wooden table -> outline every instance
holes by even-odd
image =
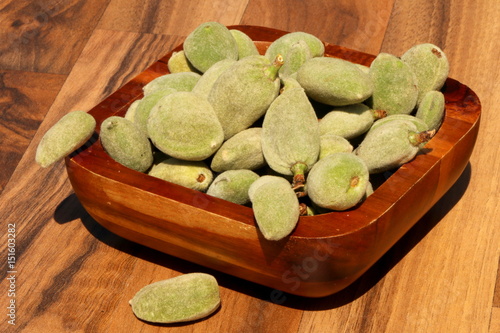
[[[500,22],[500,2],[496,0],[416,0],[354,1],[247,0],[213,1],[97,0],[21,1],[3,0],[0,6],[0,204],[2,269],[0,289],[1,331],[36,332],[393,332],[500,332],[499,223],[499,159],[500,121],[497,108],[500,103]],[[207,21],[217,21],[227,25],[244,24],[266,26],[288,31],[307,31],[326,41],[373,54],[384,52],[399,55],[414,44],[428,42],[441,46],[451,62],[450,76],[473,89],[482,101],[481,129],[470,163],[454,186],[377,264],[347,289],[326,298],[310,299],[289,295],[271,300],[271,289],[228,276],[129,242],[105,230],[86,213],[73,193],[62,161],[45,170],[34,163],[34,150],[45,131],[63,115],[72,110],[88,110],[178,44],[199,24]],[[221,287],[222,306],[213,316],[197,322],[177,325],[151,325],[135,318],[127,301],[145,284],[194,271],[204,271],[215,275]]]

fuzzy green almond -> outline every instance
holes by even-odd
[[[199,94],[207,98],[213,86],[221,74],[225,71],[236,62],[236,60],[230,59],[224,59],[214,64],[201,76],[199,80],[193,88],[192,92]]]
[[[112,116],[104,120],[101,125],[100,138],[101,143],[104,149],[110,157],[119,163],[127,167],[140,172],[145,172],[152,165],[153,161],[152,147],[146,135],[132,122],[122,117]]]
[[[373,86],[370,76],[357,67],[355,64],[345,60],[337,58],[325,57],[316,57],[308,60],[298,69],[296,78],[299,83],[305,90],[307,95],[318,102],[333,106],[341,106],[359,103],[363,102],[371,96],[373,91]]]
[[[384,110],[388,115],[395,114],[410,114],[416,106],[418,96],[417,79],[410,66],[394,55],[386,53],[379,53],[370,66],[370,74],[373,84],[373,94],[367,103],[372,108],[378,110]]]
[[[204,318],[216,311],[220,306],[220,295],[218,283],[215,278],[211,275],[203,273],[190,273],[153,283],[146,286],[139,290],[129,302],[136,317],[142,320],[155,323],[175,323],[192,321]]]
[[[349,153],[353,152],[353,146],[348,140],[341,136],[336,134],[331,133],[327,133],[320,136],[320,152],[319,159],[322,159],[329,155],[340,152],[345,152]]]
[[[197,70],[190,63],[185,55],[184,50],[181,50],[177,52],[173,52],[167,63],[167,67],[168,67],[170,73],[191,72],[197,72]]]
[[[428,130],[437,130],[441,124],[444,116],[445,110],[445,99],[443,93],[435,90],[431,90],[424,94],[422,99],[418,107],[416,112],[415,117],[425,122],[428,126]]]
[[[293,186],[303,183],[304,174],[310,169],[318,159],[320,150],[320,134],[318,122],[315,111],[303,89],[299,87],[288,88],[285,84],[283,91],[272,103],[266,113],[263,121],[262,130],[262,150],[267,164],[275,171],[281,174],[294,176]]]
[[[251,201],[254,214],[258,227],[265,239],[272,241],[278,241],[290,235],[296,226],[300,215],[300,211],[299,202],[297,196],[287,180],[281,177],[275,176],[265,175],[253,182],[249,189],[249,197]]]
[[[170,88],[166,88],[153,92],[139,100],[134,112],[133,118],[133,122],[147,135],[147,123],[150,113],[152,109],[160,99],[172,93],[177,92],[177,90]]]
[[[405,114],[395,114],[376,120],[371,127],[369,131],[369,132],[384,124],[395,120],[399,120],[409,122],[416,126],[417,132],[421,132],[429,130],[428,126],[422,119],[418,118],[413,115]]]
[[[434,135],[435,131],[431,131],[419,132],[414,124],[410,122],[402,120],[394,120],[379,126],[368,133],[360,144],[355,150],[355,154],[361,158],[365,162],[368,167],[370,174],[380,173],[386,171],[396,168],[412,160],[421,149],[421,145],[429,140]]]
[[[189,34],[184,42],[183,47],[185,55],[191,64],[198,70],[203,73],[207,71],[212,65],[224,59],[229,59],[238,60],[238,46],[235,39],[227,27],[217,22],[206,22],[201,24],[197,27]]]
[[[259,178],[258,174],[250,170],[244,169],[239,169],[237,170],[229,170],[221,173],[214,179],[207,191],[207,194],[212,196],[232,202],[237,204],[244,205],[250,202],[248,191],[253,182]]]
[[[341,211],[346,210],[353,207],[360,202],[365,195],[369,180],[369,174],[367,166],[361,158],[351,153],[336,153],[323,158],[314,165],[308,174],[306,186],[308,195],[313,202],[320,207],[327,209]]]
[[[170,157],[168,157],[158,163],[153,165],[151,169],[148,173],[151,176],[162,179],[169,182],[199,191],[205,192],[213,181],[213,174],[209,167],[202,161],[185,161]]]
[[[446,55],[441,48],[431,43],[423,43],[415,45],[408,50],[401,56],[401,60],[407,64],[416,75],[418,88],[419,92],[418,97],[418,102],[419,104],[426,92],[433,90],[438,90],[442,88],[448,76],[450,67],[449,62]]]
[[[288,33],[279,38],[272,43],[266,51],[265,55],[269,60],[273,60],[278,55],[284,56],[292,46],[294,44],[298,42],[302,41],[306,43],[310,51],[311,57],[323,57],[325,49],[324,44],[320,39],[313,35],[305,32],[298,31],[294,32]]]
[[[206,159],[216,152],[223,142],[224,136],[222,127],[211,105],[206,98],[192,92],[175,92],[160,99],[151,110],[147,123],[147,130],[149,137],[155,146],[167,155],[180,159],[194,161],[200,161]]]
[[[209,94],[208,99],[212,105],[224,131],[224,139],[226,140],[243,130],[249,127],[265,114],[269,106],[279,93],[280,85],[280,80],[278,76],[278,72],[283,63],[281,57],[277,57],[272,63],[264,56],[259,55],[257,56],[249,56],[239,60],[222,73],[215,82]]]
[[[67,156],[80,147],[91,137],[94,132],[96,126],[96,122],[93,116],[83,111],[72,111],[61,118],[45,133],[37,147],[35,159],[38,164],[45,168],[62,159]]]
[[[363,134],[369,130],[375,120],[383,118],[386,116],[385,111],[379,110],[373,110],[364,104],[354,104],[346,106],[335,107],[320,120],[319,125],[321,135],[328,133],[336,134],[348,140],[353,139]]]
[[[201,75],[197,73],[191,72],[182,72],[178,73],[165,74],[154,79],[144,86],[143,89],[144,96],[151,94],[160,90],[170,89],[174,89],[178,91],[191,91],[201,77]]]
[[[286,77],[290,76],[295,78],[297,72],[302,65],[308,60],[312,57],[310,49],[305,41],[301,40],[292,44],[288,50],[284,55],[284,63],[280,70],[280,77]]]
[[[248,35],[243,32],[239,30],[233,29],[229,30],[235,39],[237,45],[238,53],[238,60],[252,55],[259,55],[259,52],[254,42]]]
[[[242,169],[256,170],[265,166],[266,164],[262,150],[262,128],[258,127],[252,127],[244,130],[236,134],[223,143],[213,157],[211,163],[211,169],[217,172],[221,172],[229,170]]]

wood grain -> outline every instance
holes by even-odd
[[[371,1],[227,1],[216,0],[199,5],[199,1],[116,0],[66,1],[5,1],[0,5],[1,21],[0,72],[18,70],[68,76],[50,107],[29,145],[16,151],[17,156],[22,156],[0,194],[0,218],[2,225],[0,253],[6,253],[8,223],[17,223],[17,332],[267,332],[271,331],[304,332],[498,332],[500,327],[499,248],[499,161],[497,145],[500,131],[497,106],[500,102],[498,46],[500,3],[494,0],[464,1],[385,0],[375,3]],[[162,56],[198,23],[214,19],[229,24],[250,24],[316,33],[324,40],[374,54],[381,50],[398,54],[417,42],[429,40],[442,45],[451,62],[450,76],[468,85],[478,94],[483,106],[479,138],[467,168],[454,186],[376,265],[344,292],[314,301],[288,295],[278,298],[273,297],[273,290],[210,270],[221,284],[222,308],[211,317],[194,323],[164,326],[147,324],[134,317],[127,302],[135,292],[147,283],[204,268],[126,241],[101,228],[84,210],[74,195],[61,162],[50,169],[41,169],[33,163],[35,147],[45,130],[71,108],[90,108]],[[0,303],[4,309],[8,301],[6,271],[3,265],[0,274]],[[38,8],[57,8],[49,24],[35,18]],[[390,11],[367,27],[372,7]],[[0,331],[14,331],[4,318],[0,322]],[[24,88],[28,82],[12,85],[31,98]],[[32,119],[23,110],[20,119]],[[48,96],[56,96],[52,89],[47,86]],[[358,31],[364,38],[357,39]]]
[[[172,35],[186,36],[201,23],[209,21],[216,21],[226,25],[238,24],[249,1],[245,0],[213,1],[188,1],[178,0],[168,1],[154,0],[145,2],[140,0],[111,0],[109,5],[98,27],[99,29],[103,29]]]
[[[367,3],[366,1],[324,1],[318,0],[305,2],[298,0],[280,0],[274,1],[259,0],[250,1],[242,19],[241,24],[259,25],[287,31],[300,31],[305,26],[304,22],[307,21],[307,31],[324,41],[368,53],[375,54],[379,52],[393,4],[393,0]]]
[[[108,1],[97,0],[83,1],[85,0],[51,1],[40,0],[27,2],[6,0],[2,4],[2,15],[7,18],[0,22],[0,38],[3,42],[0,46],[0,66],[5,69],[20,70],[49,73],[68,74],[71,70],[107,5]]]
[[[49,108],[63,84],[67,76],[52,74],[36,73],[13,71],[4,71],[0,73],[0,116],[2,121],[0,123],[0,194],[4,187],[45,116]]]

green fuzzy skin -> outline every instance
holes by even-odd
[[[141,172],[147,171],[153,162],[153,155],[151,145],[146,135],[132,122],[122,117],[112,116],[104,120],[101,125],[100,138],[103,147],[109,156],[119,163],[131,169]]]
[[[436,131],[440,126],[444,117],[445,107],[445,99],[443,93],[439,91],[431,90],[426,93],[423,97],[418,107],[416,112],[415,117],[424,121],[428,125],[428,129],[431,130],[435,129]]]
[[[147,130],[149,137],[157,148],[166,154],[179,159],[195,161],[199,161],[209,157],[221,146],[224,136],[222,127],[210,103],[204,98],[195,93],[189,92],[175,92],[164,97],[158,101],[151,111],[147,124]]]
[[[353,63],[342,59],[326,57],[318,57],[307,60],[300,68],[297,73],[297,81],[305,90],[308,96],[317,101],[332,106],[340,106],[361,103],[372,95],[373,87],[370,76],[362,71]]]
[[[371,64],[370,69],[370,73],[373,83],[373,94],[368,103],[374,109],[386,111],[388,115],[395,114],[410,114],[416,106],[418,96],[417,79],[411,68],[399,58],[393,55],[386,53],[380,53]]]
[[[147,123],[150,113],[152,109],[160,99],[172,93],[177,92],[177,90],[170,88],[166,88],[152,93],[142,98],[139,102],[134,113],[134,117],[133,121],[147,136]]]
[[[300,210],[299,209],[299,202],[297,197],[289,182],[284,178],[275,176],[265,175],[253,182],[249,189],[249,197],[251,201],[255,219],[259,228],[265,239],[272,241],[277,241],[289,236],[294,229],[299,219]]]
[[[312,58],[310,50],[306,42],[301,40],[291,45],[287,52],[284,56],[284,63],[279,72],[281,77],[287,77],[289,76],[296,77],[296,74],[300,67],[308,60]]]
[[[222,145],[213,157],[211,164],[211,169],[216,172],[221,172],[229,170],[242,169],[256,170],[265,166],[266,164],[262,150],[261,140],[262,128],[256,127],[252,128],[249,128],[238,133],[223,143]]]
[[[355,151],[356,155],[363,159],[368,167],[370,174],[380,173],[389,170],[394,169],[411,160],[415,157],[419,150],[419,146],[411,144],[410,137],[412,133],[417,133],[417,129],[414,124],[406,121],[398,120],[394,120],[379,126],[375,129],[369,132]]]
[[[351,153],[338,153],[327,156],[316,163],[310,171],[307,178],[307,192],[309,197],[317,206],[331,210],[342,211],[353,207],[361,201],[365,195],[369,180],[368,168],[362,159]]]
[[[238,59],[240,59],[253,55],[259,55],[259,52],[255,44],[250,37],[246,34],[239,30],[238,30],[233,29],[229,30],[233,36],[235,38],[238,50]]]
[[[175,323],[191,321],[207,317],[218,309],[220,305],[220,296],[218,283],[215,278],[211,275],[203,273],[190,273],[153,283],[146,286],[139,290],[129,302],[135,315],[142,320],[155,323]]]
[[[215,63],[224,59],[229,59],[238,60],[238,46],[235,39],[227,27],[217,22],[207,22],[201,24],[190,33],[184,42],[183,47],[185,55],[191,64],[202,73],[206,71]]]
[[[365,65],[359,64],[355,64],[358,68],[362,70],[364,73],[369,74],[369,71],[370,67]]]
[[[134,122],[135,115],[137,108],[138,104],[140,103],[141,99],[138,99],[131,103],[126,112],[124,116],[124,118],[133,122]]]
[[[296,79],[297,78],[291,77],[293,76],[285,77],[281,76],[280,78],[283,88],[289,89],[294,88],[302,88],[301,86]]]
[[[402,114],[393,114],[395,115],[390,115],[381,119],[376,120],[373,124],[368,132],[369,132],[375,129],[379,126],[391,121],[395,120],[399,120],[406,121],[415,125],[417,129],[418,132],[421,132],[429,130],[428,125],[422,120],[412,115]]]
[[[89,114],[83,111],[72,111],[65,115],[46,132],[37,146],[35,161],[41,166],[45,168],[62,159],[67,156],[80,147],[91,137],[94,132],[96,125],[95,119]]]
[[[170,73],[193,72],[197,72],[197,70],[189,62],[185,55],[184,50],[182,50],[177,52],[173,52],[167,63],[167,66]]]
[[[320,153],[319,158],[320,160],[332,154],[342,152],[353,153],[353,147],[349,141],[341,136],[331,133],[327,133],[320,136]]]
[[[235,63],[236,63],[236,60],[229,59],[225,59],[216,63],[209,68],[201,77],[194,87],[193,86],[192,92],[199,94],[207,98],[212,88],[216,81],[222,73]]]
[[[302,88],[287,88],[286,85],[284,90],[273,102],[266,113],[262,127],[262,148],[265,159],[269,166],[278,173],[285,175],[293,175],[292,167],[298,163],[308,166],[305,172],[318,160],[320,149],[320,135],[318,121],[314,109]]]
[[[237,133],[249,127],[257,120],[264,115],[269,106],[279,93],[280,85],[280,81],[278,77],[278,71],[282,64],[272,64],[265,56],[249,56],[239,60],[220,75],[210,92],[208,98],[213,107],[224,130],[224,140],[228,139]]]
[[[259,178],[259,175],[250,170],[242,169],[237,170],[229,170],[221,173],[214,179],[207,191],[207,194],[222,199],[238,204],[244,205],[250,202],[248,191],[251,185],[255,181]]]
[[[293,44],[300,41],[304,41],[308,46],[312,57],[323,57],[325,49],[323,42],[315,36],[308,33],[302,32],[291,32],[279,38],[272,43],[266,51],[265,55],[268,59],[272,61],[278,54],[285,55]]]
[[[151,176],[179,185],[195,190],[203,192],[207,190],[213,180],[213,174],[209,167],[202,161],[186,161],[170,157],[154,165],[148,173]]]
[[[144,97],[157,91],[172,88],[178,91],[191,91],[198,81],[202,75],[192,72],[181,72],[179,73],[166,74],[156,78],[151,81],[143,87]]]
[[[320,120],[319,125],[321,135],[328,133],[336,134],[348,140],[358,137],[368,131],[374,122],[375,117],[371,108],[363,104],[355,104],[341,107],[337,107],[328,113]]]
[[[405,52],[401,57],[402,61],[409,65],[415,74],[417,79],[417,84],[419,92],[418,101],[419,103],[421,101],[425,93],[432,90],[438,90],[442,88],[448,76],[450,67],[449,62],[444,52],[436,45],[429,43],[415,45]]]

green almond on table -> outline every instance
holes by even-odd
[[[49,129],[42,138],[37,147],[35,159],[38,164],[45,168],[62,159],[67,156],[80,147],[91,137],[94,132],[96,125],[95,119],[89,114],[83,111],[72,111],[64,116]]]
[[[204,318],[216,311],[220,306],[221,301],[218,283],[215,278],[211,275],[203,273],[190,273],[153,283],[146,286],[139,290],[129,302],[132,308],[133,313],[140,319],[150,322],[157,323],[175,323],[192,321]]]

